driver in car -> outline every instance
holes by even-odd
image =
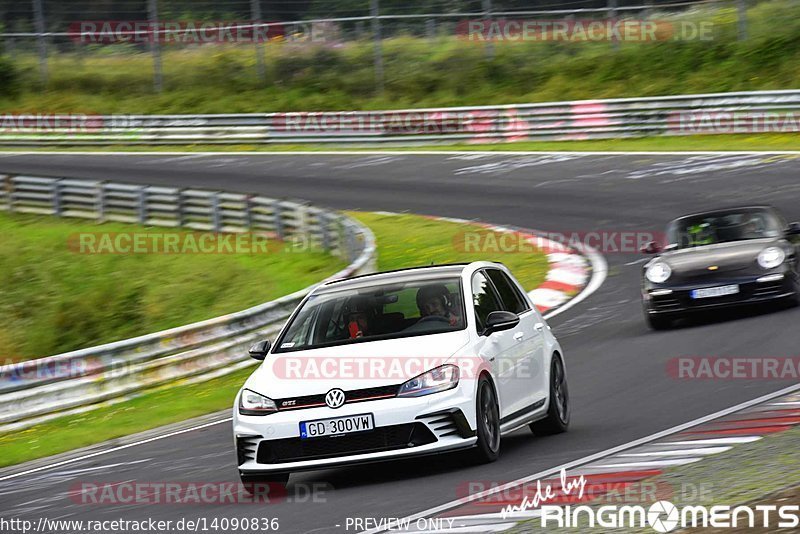
[[[346,304],[345,314],[347,322],[347,332],[350,339],[359,338],[371,335],[371,322],[371,313],[373,309],[368,298],[363,296],[355,296]]]
[[[447,288],[442,284],[426,285],[419,289],[416,296],[416,302],[421,316],[419,322],[435,320],[447,321],[452,326],[456,326],[460,319],[452,313],[451,296]]]

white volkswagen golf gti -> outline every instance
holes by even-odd
[[[468,449],[478,462],[491,462],[498,458],[501,436],[528,424],[535,434],[563,433],[569,425],[570,409],[563,352],[546,323],[507,268],[498,263],[476,262],[468,264],[434,266],[374,274],[335,281],[318,286],[296,309],[274,342],[262,341],[251,347],[250,356],[263,361],[238,392],[233,412],[233,429],[242,483],[287,482],[290,472]]]

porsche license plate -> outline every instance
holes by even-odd
[[[362,414],[358,415],[319,420],[300,422],[300,435],[301,439],[338,435],[374,430],[374,420],[372,414]]]
[[[690,294],[691,298],[696,299],[709,298],[725,296],[739,293],[739,285],[727,285],[723,286],[691,290]]]

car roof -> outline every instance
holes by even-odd
[[[482,262],[460,263],[420,266],[361,275],[349,278],[344,278],[330,281],[319,286],[313,293],[317,294],[349,289],[355,289],[373,286],[378,284],[397,283],[403,283],[416,280],[427,279],[440,279],[459,277],[468,266],[501,266],[499,262]]]
[[[702,216],[707,216],[738,211],[771,211],[777,213],[777,211],[773,206],[765,205],[748,205],[746,206],[734,206],[726,208],[721,208],[707,211],[699,212],[683,215],[672,220],[675,221],[679,221],[684,219]]]

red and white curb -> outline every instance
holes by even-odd
[[[552,317],[564,310],[566,305],[579,295],[581,300],[600,286],[606,275],[606,262],[600,254],[592,250],[578,250],[544,237],[534,230],[522,229],[514,227],[494,225],[466,219],[431,216],[423,216],[427,219],[474,226],[493,232],[514,234],[514,243],[526,242],[534,249],[545,254],[549,265],[545,281],[538,287],[528,293],[533,303],[546,318]],[[382,215],[400,215],[392,212],[375,212]]]
[[[435,533],[498,532],[509,530],[521,522],[539,517],[541,512],[535,507],[521,506],[527,496],[527,503],[533,498],[536,482],[540,480],[542,487],[551,486],[556,494],[560,494],[561,482],[559,474],[561,469],[569,469],[568,478],[573,479],[582,475],[587,483],[583,497],[565,494],[548,505],[591,504],[611,495],[615,496],[626,489],[663,474],[667,468],[698,462],[709,456],[728,452],[739,444],[757,441],[768,435],[779,433],[800,425],[800,384],[659,433],[528,477],[507,483],[494,482],[489,490],[473,494],[407,518],[410,528],[402,531],[409,534]],[[418,529],[417,525],[444,525],[440,530]],[[376,534],[389,531],[371,530],[360,534]],[[519,511],[509,512],[509,507],[516,507]]]

